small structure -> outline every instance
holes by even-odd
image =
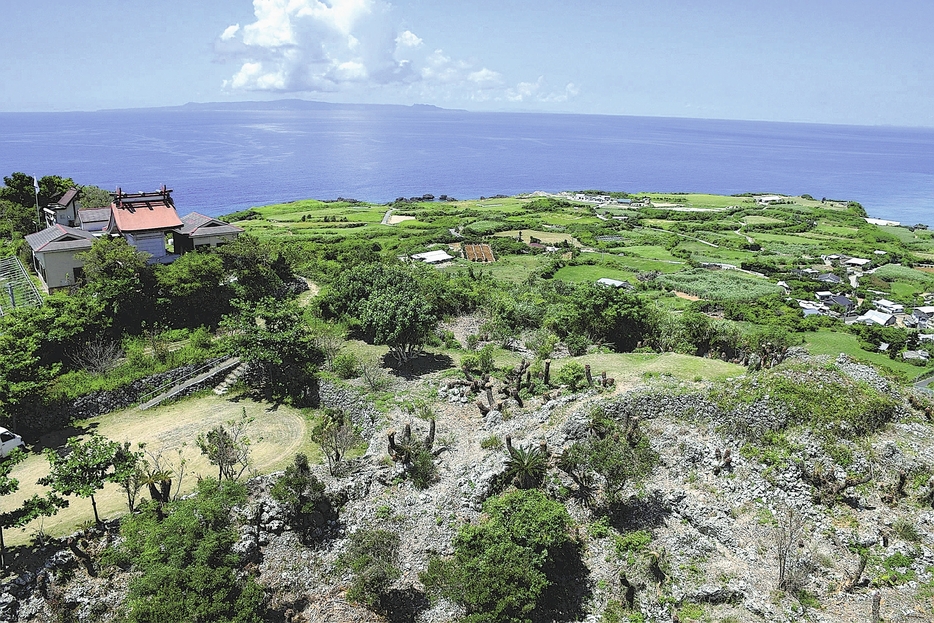
[[[172,233],[174,251],[180,254],[201,249],[214,248],[235,240],[245,230],[215,218],[209,217],[193,211],[181,218],[183,225]]]
[[[818,275],[817,280],[822,282],[830,284],[838,284],[842,283],[842,278],[835,274],[831,273],[825,273]]]
[[[436,250],[410,255],[411,259],[421,261],[430,264],[436,264],[449,261],[455,259],[443,250]]]
[[[78,209],[78,220],[80,224],[80,228],[89,232],[103,232],[109,223],[111,218],[111,207],[105,207],[101,208]]]
[[[111,234],[122,235],[130,245],[140,251],[150,253],[149,263],[169,263],[177,257],[168,253],[166,247],[166,235],[183,226],[177,214],[171,195],[172,190],[163,185],[159,191],[148,193],[144,192],[131,194],[123,193],[119,187],[114,195],[114,200],[111,206],[111,219],[105,231]]]
[[[934,306],[920,306],[913,309],[913,316],[917,318],[920,321],[929,321],[934,315]]]
[[[597,280],[595,284],[614,288],[633,289],[633,286],[628,282],[605,277]]]
[[[77,212],[80,208],[79,199],[79,190],[73,187],[67,191],[57,200],[51,203],[43,209],[47,227],[59,224],[71,227],[76,226],[77,216]]]
[[[819,291],[815,293],[818,300],[822,301],[826,301],[830,299],[833,295],[833,293],[829,291]]]
[[[787,197],[776,195],[762,195],[755,198],[757,204],[762,206],[782,203]]]
[[[895,324],[896,320],[894,315],[875,310],[870,310],[858,317],[856,321],[865,324],[876,324],[882,326],[891,326]]]
[[[844,262],[845,265],[856,268],[860,268],[872,262],[873,261],[869,259],[859,258],[850,258]]]
[[[56,224],[46,229],[26,236],[25,240],[32,250],[34,269],[41,279],[44,289],[49,292],[74,285],[83,277],[83,261],[76,258],[74,254],[90,250],[95,239],[94,235],[81,229]]]
[[[904,361],[910,361],[927,362],[929,358],[929,353],[925,350],[907,350],[902,353]]]

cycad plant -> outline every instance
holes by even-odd
[[[506,436],[505,440],[509,458],[507,462],[505,477],[506,482],[512,482],[518,489],[531,489],[539,487],[542,483],[548,466],[548,453],[547,446],[544,441],[538,446],[517,447],[512,445],[511,436]]]

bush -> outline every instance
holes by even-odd
[[[231,548],[239,538],[229,519],[232,507],[246,502],[246,488],[238,483],[203,479],[198,486],[198,495],[163,506],[153,502],[141,506],[140,513],[125,517],[120,526],[124,542],[116,547],[123,552],[110,560],[133,561],[134,578],[130,583],[127,600],[129,607],[128,622],[164,621],[208,621],[238,623],[261,623],[265,611],[263,589],[250,577],[240,575],[241,562]]]
[[[586,384],[586,374],[584,366],[576,361],[570,361],[561,367],[555,375],[553,380],[559,385],[566,385],[571,392],[575,392]]]
[[[554,558],[570,540],[569,533],[571,519],[563,505],[548,499],[539,490],[520,490],[487,500],[484,506],[486,518],[476,525],[462,527],[454,541],[455,553],[450,559],[432,558],[420,578],[432,597],[446,597],[466,606],[467,614],[464,620],[468,623],[526,623],[555,578],[546,575],[546,568],[558,571],[561,565],[553,566]]]
[[[591,340],[587,336],[579,334],[570,334],[565,338],[564,342],[568,349],[569,353],[573,356],[580,356],[586,354],[588,348],[591,344]]]
[[[414,456],[409,472],[409,476],[413,484],[417,489],[422,490],[427,489],[430,485],[437,477],[437,468],[434,462],[432,453],[424,449],[420,449]]]
[[[350,535],[346,551],[340,555],[337,561],[338,568],[351,570],[354,576],[348,594],[351,599],[364,604],[372,610],[379,611],[381,598],[391,584],[400,574],[397,563],[400,540],[396,533],[378,529],[360,529]]]
[[[355,354],[350,352],[343,352],[336,355],[333,360],[332,367],[333,372],[340,378],[345,379],[355,378],[358,374],[358,370],[360,362]]]

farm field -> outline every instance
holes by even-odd
[[[835,356],[844,353],[856,360],[870,363],[880,368],[891,372],[904,380],[911,380],[924,373],[925,368],[913,365],[900,360],[892,359],[882,353],[866,351],[860,348],[857,337],[848,333],[822,330],[803,334],[804,343],[811,354]]]

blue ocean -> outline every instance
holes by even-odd
[[[80,183],[133,192],[170,186],[180,210],[217,215],[248,207],[307,198],[350,198],[378,202],[428,193],[464,198],[526,192],[595,189],[637,192],[781,193],[860,201],[871,215],[907,223],[934,223],[934,129],[561,114],[467,112],[423,106],[336,105],[292,100],[266,103],[194,104],[172,108],[66,113],[0,113],[0,172],[69,176]]]

